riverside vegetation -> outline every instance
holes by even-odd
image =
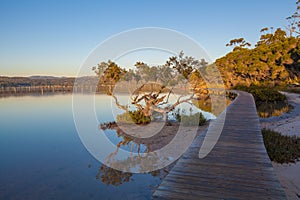
[[[286,96],[278,92],[276,88],[251,85],[249,87],[245,86],[241,86],[239,85],[234,87],[234,89],[239,90],[245,91],[250,93],[253,95],[256,105],[257,110],[259,117],[263,117],[264,118],[274,116],[279,116],[285,112],[289,111],[290,106],[287,101]]]
[[[289,107],[285,96],[277,91],[280,90],[299,93],[300,67],[300,15],[298,12],[300,9],[300,0],[298,0],[296,10],[291,16],[287,17],[286,32],[280,28],[274,29],[273,27],[261,29],[261,35],[260,40],[256,43],[254,48],[247,48],[252,45],[243,38],[233,39],[226,46],[234,46],[233,51],[221,58],[216,60],[216,64],[221,72],[226,87],[250,92],[254,96],[259,116],[264,117],[277,116],[288,111]],[[277,132],[270,130],[263,129],[262,132],[265,145],[269,156],[271,160],[280,163],[296,162],[300,157],[300,139],[295,136],[284,136]]]
[[[271,160],[280,163],[284,163],[295,162],[299,160],[300,156],[300,139],[295,136],[284,136],[279,133],[278,132],[266,129],[263,129],[262,132],[265,146],[269,156]]]

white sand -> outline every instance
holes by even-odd
[[[274,163],[275,162],[272,163],[276,174],[282,186],[285,190],[288,199],[300,199],[300,162],[298,162],[295,164],[282,164]]]
[[[295,116],[297,117],[290,118],[277,122],[263,122],[261,125],[262,127],[274,130],[281,133],[283,135],[287,135],[291,136],[295,135],[299,137],[300,137],[300,116]]]
[[[300,114],[299,110],[300,104],[300,94],[284,93],[287,97],[290,104],[291,103],[295,106],[294,113],[288,114],[282,118],[274,118],[270,120],[261,123],[261,127],[267,128],[279,132],[284,135],[291,135],[289,136],[295,135],[300,137]],[[272,162],[275,172],[282,186],[285,190],[288,199],[300,199],[300,161],[295,164],[280,164]]]

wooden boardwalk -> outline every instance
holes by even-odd
[[[275,174],[270,160],[265,149],[255,105],[252,95],[245,92],[240,92],[235,101],[227,108],[225,124],[220,137],[216,145],[210,153],[203,159],[199,159],[199,150],[204,138],[205,134],[200,134],[195,140],[191,146],[179,160],[173,168],[153,194],[153,199],[186,199],[184,200],[214,199],[286,199],[286,196]]]

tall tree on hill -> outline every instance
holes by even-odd
[[[297,6],[297,12],[287,18],[288,24],[285,31],[279,27],[273,33],[273,28],[262,28],[260,40],[258,41],[253,49],[243,48],[249,45],[242,46],[239,44],[246,44],[243,38],[235,39],[231,40],[226,46],[235,46],[232,52],[229,53],[225,56],[216,60],[216,64],[220,71],[227,88],[230,88],[237,85],[244,85],[248,86],[252,84],[259,85],[273,85],[299,84],[300,80],[300,40],[299,36],[300,24],[300,16],[298,13],[300,6]],[[296,5],[300,5],[300,0],[298,0]]]
[[[252,45],[248,42],[244,40],[246,39],[242,38],[239,38],[235,39],[230,40],[230,42],[225,45],[228,46],[234,46],[234,49],[232,50],[236,51],[246,47],[250,47]]]
[[[299,15],[300,8],[299,3],[300,5],[300,0],[297,0],[296,5],[297,5],[296,10],[292,15],[286,18],[286,19],[288,23],[285,27],[287,31],[289,37],[293,37],[294,36],[299,37],[300,35],[300,13]]]

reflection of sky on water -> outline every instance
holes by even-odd
[[[138,144],[132,141],[128,142],[130,143],[121,146],[120,148],[121,148],[127,151],[132,152],[138,153],[138,149],[140,154],[148,151],[146,146],[142,144]],[[119,136],[117,135],[115,130],[105,130],[105,133],[108,138],[115,144],[117,144],[125,140],[124,139],[122,136]]]
[[[0,98],[0,155],[1,159],[0,172],[0,199],[114,199],[150,199],[152,190],[154,186],[160,183],[160,179],[149,174],[132,174],[132,181],[120,184],[118,187],[102,182],[108,178],[116,179],[113,174],[116,172],[105,173],[100,168],[102,164],[96,160],[90,155],[82,144],[79,138],[74,125],[72,114],[72,102],[71,95],[55,95],[53,96],[38,96],[14,97]],[[114,118],[109,110],[111,105],[109,98],[98,95],[95,97],[97,102],[104,107],[101,111],[97,112],[99,121],[110,121]],[[120,140],[113,134],[111,140]],[[100,174],[99,180],[95,177]]]

